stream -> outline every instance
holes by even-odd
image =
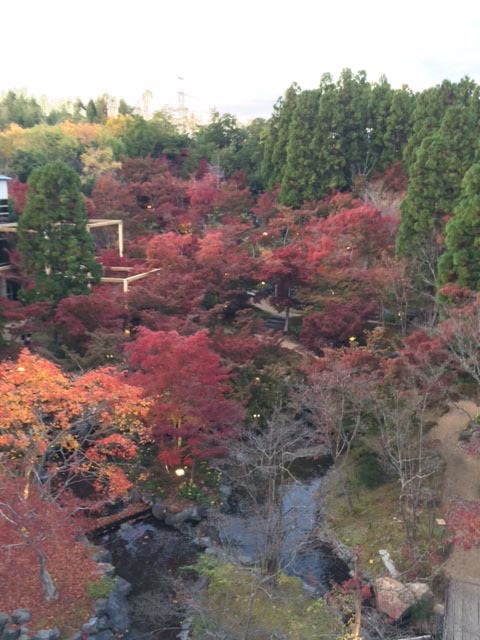
[[[157,640],[173,640],[178,637],[184,617],[181,607],[177,599],[177,591],[188,588],[188,571],[184,580],[181,576],[180,568],[194,563],[199,552],[188,536],[173,528],[163,525],[151,516],[140,522],[122,524],[119,529],[102,536],[98,543],[111,552],[116,574],[131,583],[132,591],[129,597],[131,627],[128,639],[151,638]]]
[[[131,624],[129,639],[173,640],[178,637],[185,614],[180,605],[182,594],[194,588],[193,572],[179,570],[184,566],[193,564],[199,552],[192,539],[198,531],[208,529],[211,536],[217,539],[228,554],[246,564],[254,564],[262,544],[262,523],[254,516],[234,514],[220,514],[192,529],[192,536],[165,525],[151,517],[139,522],[122,524],[120,528],[103,536],[98,542],[111,552],[116,574],[129,581],[134,589],[129,597]],[[285,533],[282,540],[280,555],[280,563],[285,573],[298,577],[311,592],[321,595],[327,590],[331,582],[341,582],[349,577],[348,567],[326,546],[313,546],[307,541],[315,520],[317,505],[315,494],[321,486],[325,469],[317,466],[302,469],[302,475],[296,474],[297,479],[284,489],[282,504],[283,529]]]

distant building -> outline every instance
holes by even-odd
[[[8,182],[11,178],[7,177],[9,176],[0,175],[0,217],[4,219],[8,216],[9,212],[8,203]]]
[[[0,174],[0,298],[16,299],[18,291],[21,287],[20,277],[16,270],[10,262],[10,252],[15,244],[10,239],[17,233],[18,223],[8,221],[9,210],[8,205],[8,182],[11,178]],[[127,293],[132,283],[146,278],[160,271],[160,269],[152,269],[145,271],[122,266],[110,267],[106,270],[112,273],[101,278],[101,283],[113,283],[121,286],[123,292]],[[119,219],[94,219],[89,220],[86,226],[89,232],[96,228],[116,226],[118,235],[117,245],[119,257],[123,257],[123,221]]]

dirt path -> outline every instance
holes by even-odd
[[[279,311],[269,303],[266,299],[256,302],[251,298],[251,305],[267,313],[273,317],[285,319],[286,313],[285,311]],[[299,317],[303,315],[301,311],[290,309],[290,318]]]
[[[318,356],[306,349],[296,341],[290,337],[283,337],[280,344],[283,348],[294,351],[303,356],[309,358],[318,359]],[[250,303],[254,307],[255,307],[270,315],[271,317],[285,319],[286,314],[285,311],[280,312],[273,307],[267,300],[262,300],[259,302],[254,302],[252,297]],[[290,310],[290,318],[303,316],[302,312],[294,310]],[[257,337],[261,337],[257,335]]]
[[[440,440],[441,444],[440,448],[442,456],[446,464],[443,498],[446,506],[450,499],[457,497],[468,500],[480,498],[480,458],[469,456],[459,446],[458,437],[469,421],[471,417],[480,412],[480,407],[469,401],[461,401],[440,418],[437,424],[430,433],[432,438]],[[474,549],[466,551],[455,546],[445,565],[445,569],[451,580],[480,583],[480,550]]]

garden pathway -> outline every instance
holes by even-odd
[[[448,590],[444,640],[480,640],[480,549],[465,550],[455,545],[444,567],[450,581]],[[470,418],[480,412],[480,407],[469,401],[461,401],[440,418],[436,426],[430,433],[433,438],[439,440],[441,453],[446,465],[443,499],[446,508],[450,499],[457,498],[468,500],[478,499],[480,492],[480,459],[467,455],[459,445],[459,435],[469,422]]]
[[[317,355],[305,348],[291,337],[283,336],[279,344],[284,348],[296,352],[305,357],[316,359],[318,359]],[[265,299],[255,303],[253,296],[250,300],[250,304],[255,307],[270,315],[271,317],[285,320],[285,311],[278,311]],[[294,310],[290,310],[290,318],[302,316],[303,315],[301,311]],[[261,335],[256,336],[261,340]]]

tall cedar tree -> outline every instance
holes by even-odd
[[[18,224],[19,247],[26,270],[34,278],[36,299],[46,299],[56,302],[71,294],[85,294],[89,292],[88,283],[98,283],[101,275],[101,266],[95,261],[93,240],[86,228],[87,218],[87,210],[80,189],[80,181],[75,171],[61,162],[53,162],[33,171],[28,182],[26,205]]]
[[[354,73],[346,68],[335,83],[330,74],[323,74],[318,90],[302,92],[295,84],[289,89],[284,100],[277,102],[273,115],[266,128],[262,169],[266,186],[272,189],[275,184],[281,184],[280,201],[284,204],[299,207],[303,201],[322,197],[332,189],[346,189],[373,173],[384,169],[391,163],[400,160],[410,131],[414,96],[406,87],[394,92],[384,77],[375,85],[368,83],[364,72]]]
[[[402,217],[397,240],[398,254],[419,259],[420,276],[431,285],[436,279],[437,260],[442,247],[445,216],[452,215],[459,199],[461,183],[464,175],[473,162],[476,144],[476,134],[475,121],[471,111],[466,106],[456,105],[447,109],[440,128],[431,135],[424,138],[413,165],[410,170],[410,179],[407,195],[401,207]]]
[[[411,90],[406,87],[401,88],[403,89],[395,90],[392,97],[389,114],[384,133],[384,142],[385,146],[382,153],[382,158],[381,167],[385,167],[392,163],[402,160],[403,152],[412,131],[412,115],[415,104],[415,96]]]
[[[319,174],[318,181],[319,193],[326,193],[334,187],[341,188],[345,186],[344,171],[346,159],[342,156],[340,134],[339,136],[341,115],[338,105],[337,88],[330,74],[324,74],[321,79],[318,117],[312,144],[316,152],[318,170]]]
[[[463,287],[467,287],[473,290],[480,290],[480,164],[476,163],[466,172],[462,185],[462,196],[453,216],[447,224],[445,241],[446,251],[440,259],[439,264],[439,278],[442,283],[454,282]]]
[[[297,97],[300,91],[300,87],[294,82],[287,90],[284,98],[280,98],[274,106],[274,113],[268,124],[268,131],[264,146],[264,150],[262,168],[264,179],[269,188],[274,188],[276,184],[281,184],[285,170],[287,154],[287,147],[289,140],[289,130],[296,104]]]
[[[473,82],[468,77],[462,79],[458,84],[445,80],[439,85],[427,89],[416,96],[412,119],[412,133],[404,150],[404,161],[408,172],[416,160],[418,151],[424,139],[438,129],[448,108],[455,105],[470,106],[475,109],[475,104],[478,100],[478,90]]]
[[[315,198],[316,160],[311,143],[315,128],[319,95],[318,91],[304,91],[298,97],[289,130],[289,139],[287,147],[286,163],[280,193],[280,197],[283,203],[290,206],[300,206],[304,200],[311,200]]]

